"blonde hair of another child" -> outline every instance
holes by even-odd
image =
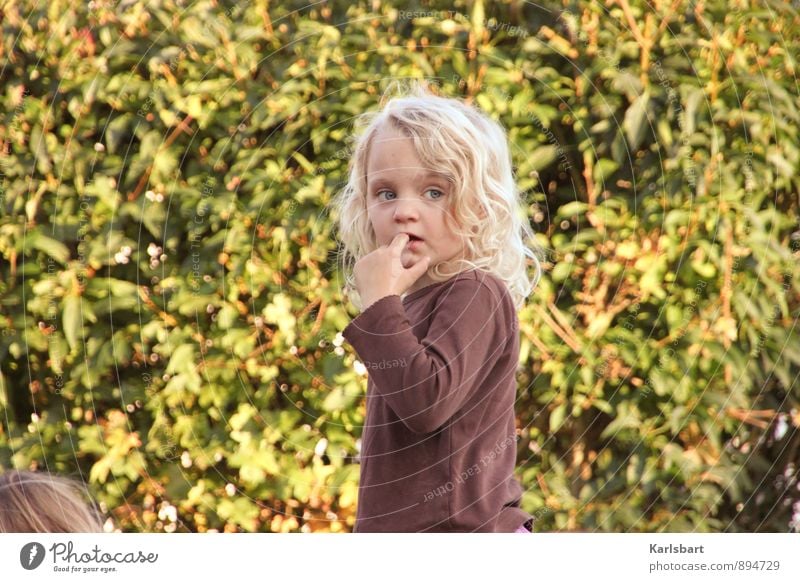
[[[11,470],[0,474],[0,533],[80,533],[103,532],[103,527],[100,515],[85,502],[80,487],[70,479],[41,472]]]

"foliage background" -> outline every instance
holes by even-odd
[[[365,372],[338,334],[356,314],[341,296],[329,202],[344,181],[352,117],[375,106],[389,80],[406,77],[431,79],[445,94],[475,101],[508,128],[529,217],[550,257],[546,276],[520,317],[523,342],[519,378],[519,476],[526,490],[522,506],[536,516],[538,531],[797,531],[800,527],[800,354],[797,262],[800,256],[797,56],[800,52],[797,4],[737,0],[484,2],[234,2],[7,0],[1,4],[0,88],[0,467],[45,469],[83,479],[109,518],[108,527],[129,531],[350,531],[354,522]]]

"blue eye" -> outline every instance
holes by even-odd
[[[433,200],[437,200],[444,197],[444,193],[437,189],[429,189],[425,191],[425,194],[432,192],[437,195],[429,197]],[[391,195],[395,197],[397,196],[394,192],[387,190],[383,190],[376,192],[375,196],[380,197],[384,194]],[[384,197],[384,199],[388,200],[392,200],[395,198],[388,198]]]

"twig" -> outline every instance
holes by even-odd
[[[581,351],[579,345],[562,329],[559,326],[539,305],[534,305],[534,308],[541,317],[553,330],[573,351],[577,352]]]
[[[159,154],[164,150],[169,148],[181,132],[185,132],[190,135],[193,134],[188,125],[193,121],[192,115],[187,115],[175,128],[155,154],[154,160],[158,158]],[[152,172],[155,164],[151,163],[141,177],[134,191],[128,195],[128,201],[133,201],[139,196],[146,185]]]

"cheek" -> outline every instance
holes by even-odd
[[[374,226],[377,221],[378,221],[379,213],[374,205],[369,204],[366,209],[367,218],[370,224]]]
[[[375,243],[379,245],[385,244],[384,238],[387,230],[385,214],[382,210],[374,205],[372,205],[367,208],[367,216],[369,225],[370,225]]]
[[[372,228],[375,233],[379,233],[386,230],[386,221],[382,217],[380,212],[376,212],[369,215],[369,221]]]
[[[458,241],[461,239],[457,233],[459,228],[459,223],[452,214],[448,214],[445,218],[444,223],[444,229],[447,234],[446,238],[449,242]]]

